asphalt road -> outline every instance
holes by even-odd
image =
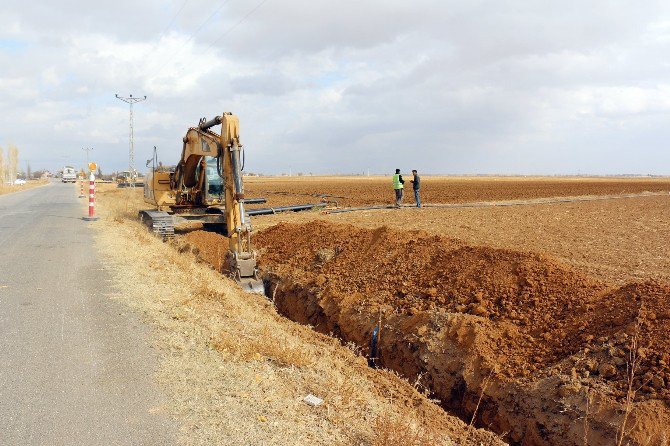
[[[93,245],[93,230],[81,218],[88,209],[72,184],[55,183],[48,186],[0,196],[0,445],[170,445],[176,443],[177,430],[173,422],[161,409],[161,395],[152,378],[157,365],[156,353],[149,346],[148,329],[135,314],[129,313],[122,304],[107,297],[110,290],[110,279]]]

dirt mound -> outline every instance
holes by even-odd
[[[622,425],[631,444],[643,444],[652,434],[661,435],[670,419],[668,383],[670,379],[670,342],[666,335],[670,329],[669,285],[657,283],[635,283],[618,289],[588,277],[551,258],[528,253],[466,245],[460,241],[420,232],[400,232],[384,227],[373,230],[321,222],[306,224],[281,224],[255,235],[263,269],[270,274],[276,306],[282,313],[321,332],[332,333],[367,350],[373,328],[382,314],[382,366],[395,370],[440,399],[445,406],[469,419],[480,401],[477,417],[480,424],[508,434],[511,441],[526,444],[582,444],[585,436],[591,445],[612,444]],[[217,235],[192,233],[189,238],[213,266],[220,261],[218,249],[224,239]],[[625,405],[626,396],[633,396],[634,404]]]
[[[383,227],[371,231],[350,226],[316,222],[308,225],[281,224],[257,235],[256,242],[262,247],[261,264],[281,275],[289,274],[296,279],[314,282],[335,292],[353,296],[354,300],[373,310],[391,306],[393,311],[407,313],[439,308],[450,312],[465,313],[513,324],[522,336],[506,337],[507,360],[499,369],[506,376],[518,378],[539,370],[587,347],[592,349],[599,340],[630,329],[640,307],[646,305],[645,314],[649,313],[654,320],[646,318],[639,334],[639,345],[655,345],[652,351],[670,351],[667,337],[655,335],[670,327],[670,320],[665,318],[664,297],[670,296],[668,285],[638,284],[613,291],[605,284],[585,276],[565,265],[543,256],[506,250],[467,246],[458,241],[421,232],[403,233]],[[668,373],[654,364],[655,357],[643,359],[654,373]],[[325,262],[318,259],[319,252],[334,252],[333,258]]]
[[[670,404],[670,339],[667,335],[670,331],[670,285],[649,282],[630,284],[605,295],[584,312],[575,317],[572,326],[581,331],[578,340],[583,342],[583,350],[590,356],[594,356],[601,360],[599,364],[593,361],[577,364],[577,369],[583,373],[592,372],[598,373],[624,394],[627,383],[626,366],[630,366],[633,361],[636,369],[633,385],[641,390],[640,397],[661,398]]]
[[[227,238],[219,233],[201,230],[187,232],[183,237],[187,243],[181,246],[180,250],[190,249],[195,256],[199,259],[206,262],[218,271],[221,271],[225,261],[225,255],[229,246]]]

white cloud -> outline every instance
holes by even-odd
[[[591,115],[605,117],[625,118],[633,115],[662,113],[666,114],[670,113],[670,85],[662,85],[656,88],[631,87],[625,86],[584,88],[574,91],[572,95],[577,105],[578,112],[583,115]]]
[[[94,156],[107,171],[126,167],[128,145],[128,109],[113,94],[148,95],[148,100],[136,106],[136,159],[145,159],[156,144],[165,163],[178,158],[183,133],[201,117],[232,111],[240,115],[249,170],[272,172],[295,170],[327,172],[387,171],[397,166],[412,165],[431,172],[576,172],[615,173],[634,169],[639,173],[669,173],[670,156],[664,145],[670,135],[666,125],[670,104],[670,64],[663,57],[670,48],[670,6],[663,2],[618,2],[615,8],[607,1],[547,3],[527,2],[384,1],[268,0],[259,10],[240,22],[257,4],[229,1],[203,25],[203,21],[222,4],[191,0],[169,29],[164,28],[183,2],[84,1],[38,2],[28,10],[19,0],[8,0],[0,17],[0,113],[0,134],[23,147],[22,153],[36,169],[40,162],[81,162],[81,147],[95,147]],[[604,147],[619,156],[602,159]]]

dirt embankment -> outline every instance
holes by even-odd
[[[508,435],[509,441],[529,445],[547,445],[614,444],[622,429],[629,444],[661,444],[662,435],[668,436],[670,393],[670,342],[666,335],[670,327],[670,286],[659,283],[635,283],[617,289],[588,277],[551,258],[525,253],[465,245],[459,241],[420,232],[401,232],[383,228],[374,230],[316,222],[309,224],[280,224],[256,235],[263,268],[273,277],[271,291],[278,309],[288,317],[367,348],[373,328],[382,315],[381,363],[423,386],[445,406],[467,419],[476,411],[479,424]],[[210,264],[217,265],[217,235],[202,233],[187,236]],[[633,404],[626,404],[626,396],[634,396]],[[628,393],[629,384],[636,394]]]
[[[344,347],[336,340],[280,316],[265,297],[245,293],[232,282],[204,265],[194,262],[193,251],[202,259],[209,253],[225,253],[228,243],[221,235],[204,232],[193,235],[199,246],[210,247],[200,251],[183,243],[176,246],[190,251],[179,253],[172,243],[164,243],[135,221],[138,209],[142,209],[140,191],[104,188],[99,197],[98,247],[106,254],[106,268],[115,275],[115,295],[153,324],[152,338],[160,357],[157,377],[166,390],[166,402],[152,410],[167,411],[180,422],[181,441],[186,445],[336,445],[391,446],[467,445],[502,446],[504,442],[488,431],[477,429],[450,415],[392,372],[371,370],[352,344]],[[311,392],[324,400],[318,407],[310,407],[301,399]]]

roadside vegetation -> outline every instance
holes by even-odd
[[[467,434],[470,444],[498,445],[504,443],[492,434],[479,430],[469,433],[466,423],[449,415],[410,384],[391,372],[371,369],[356,348],[344,346],[332,337],[316,333],[309,327],[289,321],[278,314],[271,301],[264,297],[245,293],[235,284],[199,260],[197,253],[157,239],[134,219],[141,202],[141,190],[127,190],[101,186],[98,196],[97,245],[106,257],[107,268],[114,277],[114,297],[144,315],[153,328],[153,344],[162,353],[157,377],[169,397],[163,410],[175,416],[182,426],[185,444],[262,444],[453,445]],[[323,404],[313,407],[302,401],[309,393],[323,399]]]
[[[26,180],[16,181],[19,174],[19,148],[12,144],[9,144],[6,155],[3,147],[0,147],[0,195],[18,191],[33,187],[40,186],[48,183],[48,180],[36,179],[32,179],[31,173],[30,164],[26,164],[27,170],[25,176]]]
[[[219,274],[228,239],[207,230],[179,231],[172,242],[161,243],[136,221],[138,211],[145,208],[141,189],[101,187],[98,226],[114,272],[122,278],[121,296],[154,321],[161,332],[180,337],[188,356],[170,351],[170,359],[183,361],[165,374],[166,388],[185,382],[210,387],[210,393],[199,395],[198,387],[178,390],[170,413],[191,416],[193,407],[205,402],[201,413],[212,410],[211,418],[195,418],[189,432],[202,432],[202,421],[223,423],[219,405],[249,424],[234,424],[256,443],[395,445],[400,444],[494,444],[500,440],[488,432],[472,431],[442,410],[453,411],[472,426],[496,431],[506,440],[521,444],[541,436],[554,444],[642,444],[653,433],[660,442],[668,419],[668,358],[663,333],[667,333],[667,223],[668,179],[595,179],[586,181],[534,179],[532,196],[516,196],[516,191],[529,192],[508,178],[509,188],[493,189],[490,179],[468,180],[471,190],[480,190],[466,206],[449,206],[463,179],[429,179],[437,201],[425,209],[351,209],[346,213],[315,211],[254,217],[255,241],[271,299],[245,294]],[[369,199],[374,205],[385,200],[372,186],[387,187],[380,179],[303,178],[279,186],[277,178],[249,181],[248,195],[268,200],[259,207],[321,201],[341,209]],[[369,369],[360,353],[368,350],[372,328],[383,319],[381,366],[397,373]],[[309,407],[301,399],[309,393],[324,399],[324,406]],[[240,391],[230,377],[246,382],[263,382]],[[208,381],[216,370],[224,371],[215,384]],[[479,202],[493,194],[504,201]],[[634,331],[636,341],[629,349],[627,341]],[[577,432],[570,426],[584,422]]]
[[[6,194],[23,190],[35,187],[43,186],[49,183],[49,180],[30,180],[24,184],[20,184],[12,185],[4,184],[0,185],[0,195]]]

